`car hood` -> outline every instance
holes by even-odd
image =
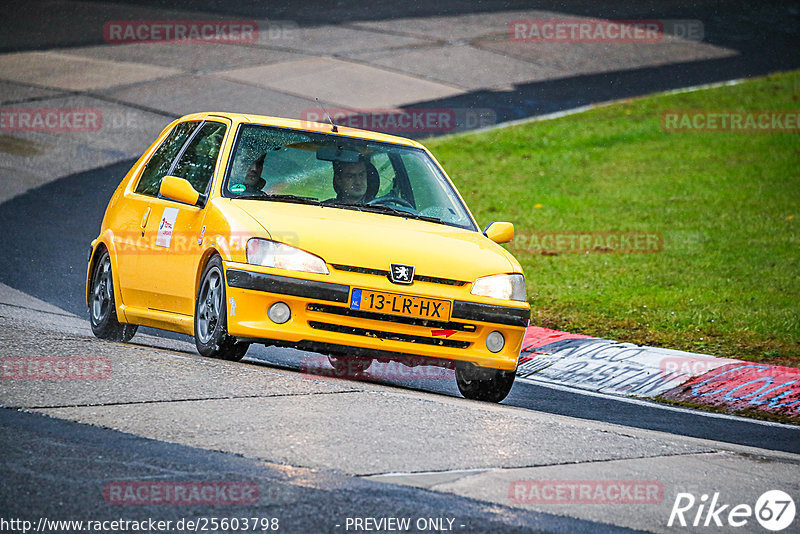
[[[519,265],[507,251],[478,232],[440,224],[388,215],[330,207],[252,200],[239,200],[234,203],[261,224],[269,233],[272,239],[294,246],[317,255],[329,263],[388,271],[390,262],[414,266],[416,274],[469,281],[481,276],[500,273],[521,272]]]

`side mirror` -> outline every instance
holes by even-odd
[[[492,222],[484,229],[483,234],[491,240],[498,244],[510,242],[514,236],[514,224],[507,222]]]
[[[159,190],[159,196],[182,203],[194,206],[197,204],[201,196],[191,185],[187,180],[173,176],[167,175],[162,178]]]

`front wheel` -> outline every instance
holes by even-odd
[[[458,362],[455,371],[457,385],[459,390],[465,398],[491,402],[500,402],[507,396],[513,385],[515,378],[515,372],[479,367],[467,362]]]
[[[194,324],[195,341],[198,352],[203,356],[223,359],[233,361],[238,361],[242,359],[249,347],[249,343],[239,342],[227,333],[227,306],[222,261],[219,256],[214,256],[207,264],[203,272],[195,305]]]
[[[90,289],[90,321],[93,334],[100,339],[127,342],[133,337],[137,330],[138,326],[119,322],[117,316],[113,285],[112,267],[109,253],[104,249],[94,266]]]

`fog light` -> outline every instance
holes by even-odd
[[[486,345],[488,350],[494,353],[496,353],[503,349],[505,342],[504,336],[498,331],[494,331],[487,335],[486,340]]]
[[[291,311],[289,307],[286,303],[282,302],[277,302],[269,307],[267,314],[272,321],[277,324],[282,324],[289,320],[291,316]]]

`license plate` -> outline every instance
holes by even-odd
[[[439,320],[449,320],[450,316],[451,301],[434,299],[354,288],[350,300],[350,308],[352,309],[399,315],[410,317]]]

